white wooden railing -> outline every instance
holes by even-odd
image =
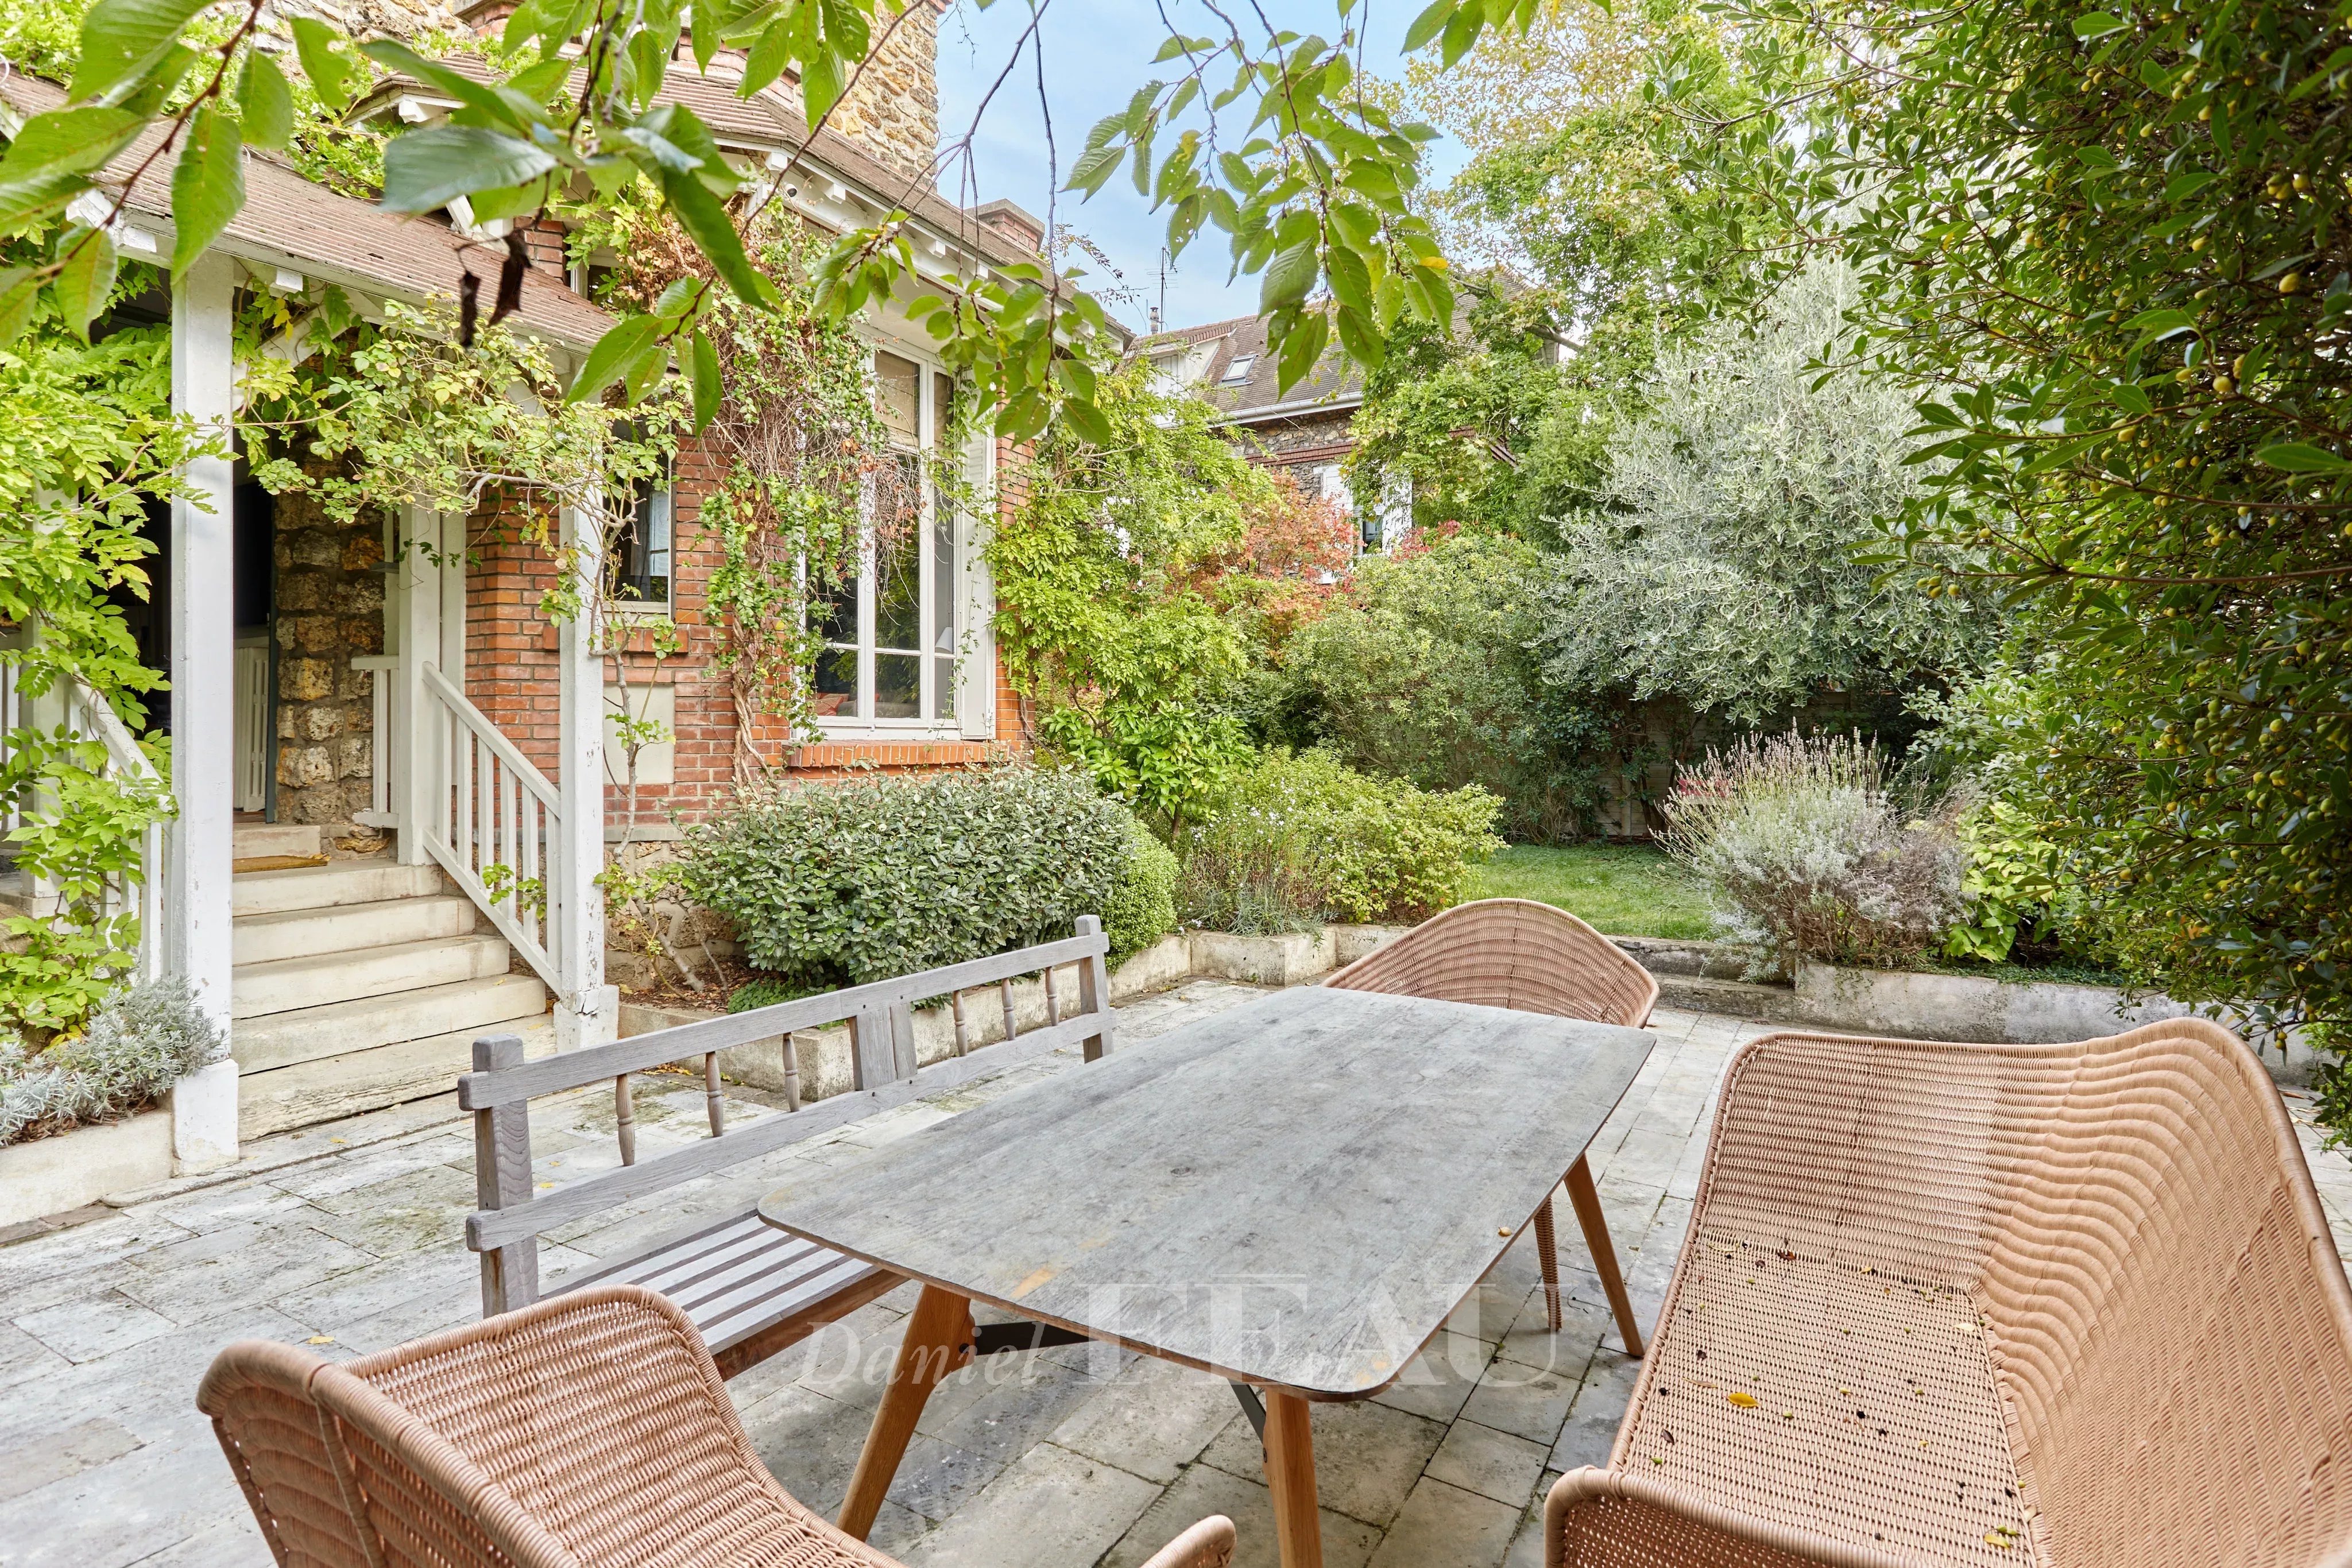
[[[369,809],[353,813],[353,820],[360,824],[388,830],[399,828],[394,769],[406,764],[398,757],[394,740],[394,691],[402,661],[398,655],[360,655],[350,660],[352,669],[370,673],[372,692],[371,771],[371,801]]]
[[[428,769],[427,820],[420,826],[425,849],[552,989],[563,991],[554,954],[562,950],[557,925],[576,899],[591,893],[562,886],[559,857],[550,852],[561,840],[560,796],[555,786],[433,664],[421,667],[423,695],[415,764]]]
[[[103,696],[79,677],[69,677],[45,704],[27,699],[20,690],[18,666],[0,663],[0,761],[7,757],[9,733],[26,723],[51,727],[61,706],[63,725],[71,735],[99,743],[105,753],[107,775],[160,781],[159,772]],[[164,824],[159,821],[143,829],[136,876],[110,877],[100,905],[105,915],[135,915],[139,924],[138,978],[153,979],[163,972],[163,883],[165,872]],[[55,890],[35,884],[29,912],[45,916],[56,913]],[[0,833],[11,832],[23,824],[21,809],[12,804],[0,808]],[[47,706],[48,717],[37,711]]]

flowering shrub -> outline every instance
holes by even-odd
[[[1800,957],[1890,967],[1916,962],[1938,942],[1966,907],[1961,878],[1966,859],[1948,804],[1909,800],[1891,785],[1876,748],[1856,738],[1790,735],[1747,740],[1683,773],[1666,807],[1668,851],[1707,882],[1722,904],[1718,915],[1728,937],[1755,950],[1755,971],[1793,973]]]
[[[1318,750],[1294,755],[1271,750],[1235,779],[1216,814],[1189,835],[1180,903],[1187,921],[1218,929],[1257,935],[1291,928],[1318,917],[1365,923],[1416,921],[1460,900],[1470,869],[1504,846],[1491,830],[1503,803],[1477,785],[1444,792],[1424,791],[1402,781],[1371,778],[1347,768],[1329,753]]]

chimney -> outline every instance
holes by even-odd
[[[1011,201],[1000,199],[984,204],[974,210],[973,214],[982,225],[1029,251],[1042,254],[1045,235],[1044,223]]]

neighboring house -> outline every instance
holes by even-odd
[[[1248,317],[1158,333],[1137,341],[1134,352],[1150,362],[1156,385],[1168,392],[1190,392],[1218,410],[1218,421],[1259,465],[1291,476],[1304,493],[1327,499],[1352,517],[1360,511],[1342,466],[1355,447],[1351,421],[1365,401],[1361,371],[1333,347],[1287,395],[1281,392],[1263,317]],[[1360,517],[1359,538],[1364,550],[1386,549],[1398,541],[1411,523],[1411,491],[1408,484],[1395,486]]]
[[[176,815],[149,880],[161,918],[149,921],[142,966],[185,975],[230,1038],[235,1059],[184,1081],[173,1098],[180,1167],[218,1166],[246,1138],[446,1090],[482,1031],[522,1028],[539,1049],[589,1043],[614,1033],[619,1000],[606,982],[600,874],[618,828],[609,667],[575,623],[548,624],[536,607],[556,568],[538,546],[481,545],[483,518],[416,513],[340,528],[304,497],[272,500],[230,463],[205,459],[188,472],[208,508],[176,502],[139,630],[148,659],[165,672]],[[919,585],[908,604],[877,605],[869,570],[834,617],[839,638],[820,690],[822,744],[800,745],[778,726],[751,737],[761,760],[785,775],[966,764],[1017,743],[991,626],[994,600],[981,551],[990,519],[940,510],[908,540],[897,580]],[[966,212],[933,194],[925,173],[936,135],[935,10],[923,4],[828,131],[807,145],[797,105],[781,90],[745,99],[682,70],[670,82],[750,173],[774,181],[782,204],[827,231],[908,210],[919,268],[931,275],[1035,262],[1043,226],[1005,202]],[[236,397],[233,312],[240,290],[307,298],[333,284],[363,312],[453,292],[466,246],[488,236],[437,218],[403,220],[311,183],[269,155],[247,153],[247,205],[175,288],[132,308],[172,322],[174,410],[231,426]],[[639,604],[674,616],[686,648],[659,665],[633,660],[634,708],[672,727],[676,738],[640,756],[639,837],[662,836],[712,808],[735,779],[736,711],[701,606],[714,552],[697,539],[696,517],[718,465],[689,442],[667,489],[640,497],[610,570]],[[877,406],[895,444],[929,447],[954,383],[895,308],[870,321]],[[544,343],[568,374],[611,322],[566,277],[562,233],[538,230],[515,329]],[[171,253],[168,180],[134,191],[116,225],[125,255],[159,260]],[[424,124],[449,107],[399,81],[384,84],[362,112]],[[0,80],[5,129],[61,101],[57,87],[15,73]],[[391,837],[388,853],[310,864],[353,832]],[[985,494],[1008,454],[982,438],[961,458]],[[266,353],[300,354],[300,321]],[[154,145],[152,133],[117,162],[128,170]]]

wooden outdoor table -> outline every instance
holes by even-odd
[[[1362,991],[1301,987],[1238,1007],[1015,1092],[887,1145],[852,1166],[814,1172],[768,1195],[759,1208],[767,1222],[925,1283],[842,1509],[841,1528],[866,1536],[933,1385],[978,1354],[1085,1336],[1212,1372],[1263,1392],[1266,1467],[1285,1568],[1318,1568],[1321,1553],[1307,1403],[1364,1399],[1391,1384],[1549,1199],[1644,1062],[1654,1040],[1645,1031],[1537,1014]],[[1574,1197],[1599,1271],[1622,1304],[1617,1265],[1587,1176]],[[1034,1322],[974,1330],[974,1300]],[[1620,1306],[1629,1348],[1640,1351],[1629,1308]]]

